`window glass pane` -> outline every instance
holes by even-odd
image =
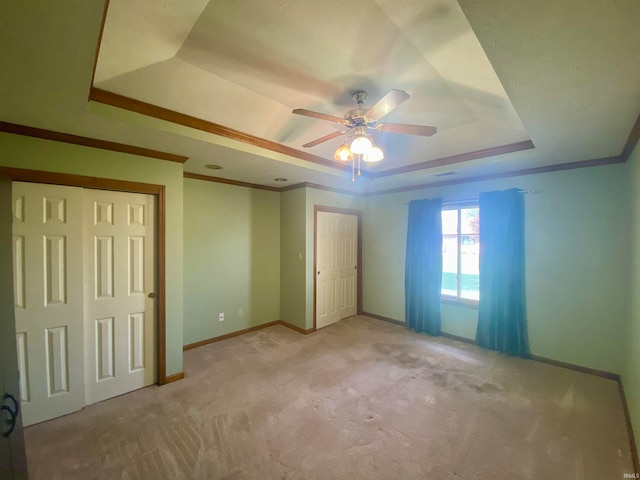
[[[457,234],[447,234],[443,236],[443,268],[441,294],[444,295],[457,296],[457,277],[458,245]],[[455,212],[457,218],[457,212]]]
[[[442,230],[443,234],[458,234],[458,210],[454,209],[455,210],[442,210]]]
[[[463,209],[461,212],[461,220],[463,231],[467,234],[462,234],[461,239],[461,298],[468,299],[479,300],[479,250],[480,246],[479,239],[479,217],[478,208],[472,209]]]
[[[479,227],[480,221],[479,210],[476,206],[475,208],[465,208],[461,209],[461,234],[465,234],[471,236],[479,236]]]

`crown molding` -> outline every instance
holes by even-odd
[[[575,169],[616,164],[625,163],[621,156],[617,156],[583,161],[579,161],[518,170],[493,174],[482,175],[464,178],[447,180],[425,184],[421,184],[395,188],[391,189],[363,193],[362,196],[366,197],[396,193],[454,185],[506,178],[561,171]]]
[[[189,157],[130,145],[80,136],[49,130],[32,127],[0,121],[0,132],[2,132],[71,144],[141,156],[185,164]]]
[[[225,178],[210,176],[188,172],[184,172],[183,175],[184,178],[194,179],[211,182],[225,184],[244,187],[275,192],[279,192],[282,190],[280,188],[268,186],[246,182],[229,179]]]
[[[158,119],[238,141],[275,152],[341,171],[351,171],[351,166],[295,149],[281,144],[212,122],[138,100],[108,91],[92,87],[89,96],[89,100],[119,108]],[[365,176],[369,174],[362,172]]]
[[[455,155],[439,158],[418,163],[390,169],[373,172],[372,177],[379,178],[406,173],[418,170],[421,170],[470,161],[475,159],[488,157],[521,151],[536,148],[531,140],[519,142]]]

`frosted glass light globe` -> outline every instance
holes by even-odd
[[[364,154],[363,159],[366,162],[372,163],[381,161],[384,157],[383,151],[378,147],[374,146],[370,151]]]
[[[351,144],[351,151],[356,154],[364,154],[371,150],[373,145],[371,140],[365,135],[362,135],[355,138]]]
[[[347,162],[345,161],[350,161],[354,159],[354,155],[347,145],[345,144],[340,147],[335,151],[334,155],[334,159],[340,161]]]

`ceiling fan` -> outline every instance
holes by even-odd
[[[392,123],[379,123],[380,119],[391,112],[410,97],[405,91],[393,89],[368,110],[362,107],[368,96],[366,91],[357,91],[351,96],[359,107],[346,113],[343,118],[303,109],[294,109],[292,113],[337,123],[343,125],[346,129],[329,134],[307,143],[302,147],[309,148],[352,132],[356,136],[356,140],[361,136],[366,136],[367,129],[400,134],[426,136],[433,136],[437,131],[437,127]],[[352,148],[353,153],[361,153],[356,151]]]

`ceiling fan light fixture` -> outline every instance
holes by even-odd
[[[364,154],[362,159],[366,162],[371,163],[379,162],[384,159],[384,154],[382,150],[378,147],[377,146],[373,146],[370,151]]]
[[[353,153],[347,144],[343,144],[335,151],[334,155],[334,159],[340,161],[346,162],[351,161],[355,158]]]
[[[355,154],[365,154],[369,152],[373,147],[373,143],[370,136],[365,134],[358,134],[351,144],[351,151]]]

